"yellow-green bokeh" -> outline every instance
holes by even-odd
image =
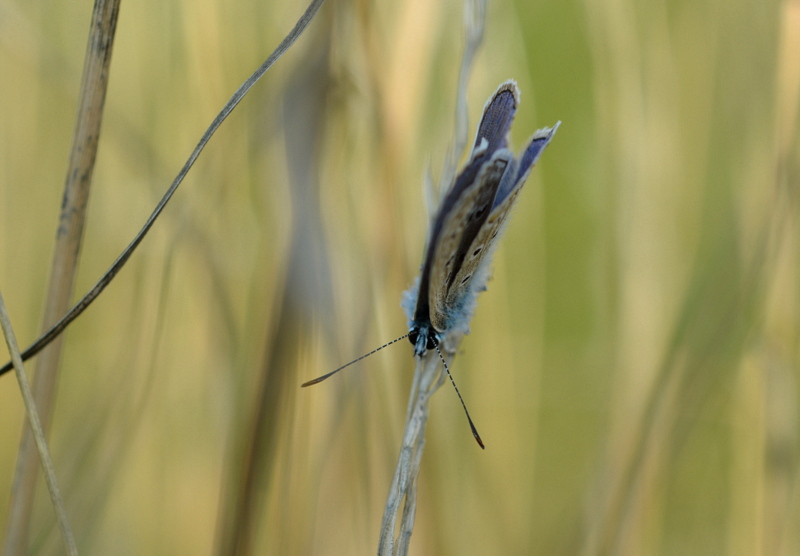
[[[494,274],[452,369],[488,449],[477,449],[453,391],[445,387],[432,400],[411,554],[687,554],[774,555],[800,552],[798,478],[800,328],[797,113],[800,83],[800,4],[795,1],[552,2],[499,0],[489,3],[485,40],[467,91],[471,128],[497,84],[514,77],[523,92],[511,139],[517,148],[538,128],[564,122],[524,190],[495,259]],[[375,552],[383,509],[400,443],[413,364],[409,344],[398,344],[311,390],[298,385],[406,332],[399,299],[418,271],[428,225],[422,185],[427,170],[438,176],[452,139],[463,22],[461,2],[329,0],[307,32],[250,93],[213,138],[159,221],[113,284],[68,331],[50,445],[80,549],[86,554],[213,554],[242,470],[243,444],[251,430],[266,365],[271,386],[254,509],[253,554],[362,554]],[[106,108],[76,291],[81,296],[131,240],[225,100],[281,40],[305,7],[301,2],[123,2],[117,29]],[[0,283],[20,343],[27,345],[38,332],[74,119],[91,4],[10,2],[0,8]],[[13,375],[0,377],[0,532],[4,529],[23,411]],[[49,499],[40,487],[33,521],[31,553],[62,551]]]

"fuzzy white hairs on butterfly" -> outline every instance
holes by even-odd
[[[409,320],[408,333],[325,375],[303,384],[307,386],[318,383],[354,363],[406,337],[410,339],[416,357],[424,357],[429,350],[436,350],[465,410],[472,432],[481,447],[482,443],[440,350],[440,346],[447,348],[451,340],[469,332],[469,325],[476,306],[477,295],[486,289],[492,255],[505,226],[508,215],[533,167],[553,137],[560,124],[537,131],[517,157],[508,147],[509,132],[519,103],[519,91],[515,82],[510,80],[501,84],[485,105],[467,163],[446,191],[433,218],[429,232],[420,274],[411,288],[404,293],[402,305]]]

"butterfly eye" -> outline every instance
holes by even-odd
[[[413,327],[409,332],[408,337],[412,345],[416,345],[417,341],[419,337],[419,328],[417,327]]]

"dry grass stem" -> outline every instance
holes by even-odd
[[[3,298],[0,292],[0,322],[9,352],[12,360],[22,396],[28,420],[48,488],[57,519],[68,554],[74,556],[78,554],[73,534],[56,479],[54,469],[32,391],[20,355],[16,339]],[[17,553],[14,546],[8,547],[4,553],[10,556]]]
[[[445,161],[438,191],[439,201],[445,195],[449,186],[455,179],[458,162],[467,145],[469,128],[467,98],[467,91],[468,83],[476,57],[484,36],[486,8],[487,0],[466,0],[464,12],[465,38],[465,45],[460,68],[456,97],[455,126],[453,145]],[[439,203],[433,203],[429,201],[434,197],[428,194],[428,205],[431,219]]]
[[[58,226],[42,328],[46,330],[62,316],[69,306],[78,265],[88,202],[99,139],[109,75],[109,69],[119,7],[119,0],[96,0],[94,7],[84,65],[77,115]],[[34,447],[30,433],[36,429],[23,426],[14,482],[17,488],[12,490],[5,548],[7,554],[21,554],[26,552],[28,536],[38,472],[36,447],[41,459],[42,453],[38,438]],[[52,417],[62,346],[60,339],[51,344],[38,359],[33,379],[34,394],[40,413],[43,429],[48,430]]]
[[[424,445],[424,430],[428,415],[430,397],[441,386],[447,374],[443,366],[439,372],[439,355],[430,349],[424,358],[415,358],[416,368],[409,399],[406,425],[397,466],[385,507],[380,536],[379,555],[407,555],[416,509],[416,487]],[[454,139],[452,147],[445,162],[439,186],[439,198],[443,196],[454,181],[459,158],[466,147],[468,139],[468,116],[466,96],[467,86],[477,53],[484,36],[486,0],[466,0],[464,7],[465,47],[460,68],[457,92]],[[461,338],[452,336],[445,341],[448,365]],[[401,502],[404,502],[402,519],[397,537],[395,538],[397,515]],[[432,218],[438,203],[429,203],[433,196],[428,190],[429,211]]]
[[[416,367],[409,399],[406,424],[397,465],[388,496],[383,516],[378,554],[388,556],[407,555],[409,542],[413,527],[416,507],[416,486],[425,442],[424,433],[429,411],[429,401],[434,392],[444,383],[446,376],[444,369],[439,367],[439,359],[437,353],[431,350],[422,358],[415,358]],[[403,512],[399,531],[396,538],[397,516],[401,503],[403,503]]]

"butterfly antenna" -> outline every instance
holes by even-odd
[[[357,362],[369,356],[374,354],[382,349],[391,345],[403,339],[407,338],[410,334],[406,334],[383,345],[360,357],[322,376],[306,382],[301,385],[301,387],[307,387],[316,384],[325,380],[331,376]]]
[[[464,410],[470,426],[473,435],[481,448],[485,449],[484,444],[470,416],[463,398],[456,384],[445,360],[440,350],[438,342],[435,346],[440,359],[441,360],[449,378],[456,392]]]

